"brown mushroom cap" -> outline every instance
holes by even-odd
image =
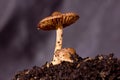
[[[58,26],[63,26],[63,28],[64,28],[70,25],[71,24],[73,24],[77,19],[78,21],[79,17],[77,14],[73,13],[65,13],[63,14],[59,12],[54,12],[52,15],[52,16],[47,17],[40,21],[38,25],[38,29],[47,30],[56,30]]]

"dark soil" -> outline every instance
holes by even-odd
[[[99,55],[94,58],[92,58],[86,57],[88,58],[83,58],[79,57],[79,59],[73,63],[66,62],[62,62],[62,63],[58,65],[54,65],[50,64],[48,68],[46,63],[45,65],[44,65],[40,67],[36,66],[35,66],[31,69],[27,69],[23,71],[18,72],[14,77],[14,79],[12,80],[120,80],[120,59],[115,58],[113,54],[109,54],[111,55]]]

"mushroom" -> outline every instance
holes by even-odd
[[[63,13],[63,14],[59,12],[55,12],[53,13],[52,14],[52,15],[48,17],[47,17],[40,21],[38,25],[38,29],[47,30],[45,31],[52,30],[56,30],[56,42],[55,46],[54,53],[58,50],[62,49],[62,45],[63,33],[63,28],[64,28],[72,24],[77,20],[79,19],[79,16],[75,13],[70,12],[72,13]]]
[[[55,56],[52,62],[50,62],[54,65],[60,64],[60,63],[64,61],[68,62],[72,62],[71,63],[78,60],[79,56],[75,53],[77,52],[72,48],[62,48],[64,49],[57,50],[54,55]]]

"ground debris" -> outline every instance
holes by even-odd
[[[40,67],[35,66],[31,69],[27,69],[19,72],[14,76],[13,80],[120,80],[120,59],[114,58],[114,55],[112,54],[108,54],[110,55],[98,55],[94,58],[88,58],[90,57],[84,58],[78,57],[80,58],[76,61],[72,63],[68,62],[62,62],[61,64],[55,65],[50,64],[48,68],[48,64],[46,64]]]

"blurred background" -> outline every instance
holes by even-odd
[[[64,30],[63,47],[72,47],[77,50],[75,51],[82,57],[94,57],[99,54],[105,54],[114,53],[116,57],[120,58],[120,5],[120,0],[0,0],[0,80],[8,80],[12,79],[16,72],[21,71],[21,70],[29,68],[29,69],[36,65],[36,66],[40,66],[44,64],[45,64],[46,61],[50,61],[52,58],[54,49],[55,41],[55,31],[47,31],[37,30],[37,25],[41,19],[42,19],[47,16],[51,15],[51,13],[55,11],[66,12],[74,12],[80,15],[80,19],[69,27],[65,28]]]

